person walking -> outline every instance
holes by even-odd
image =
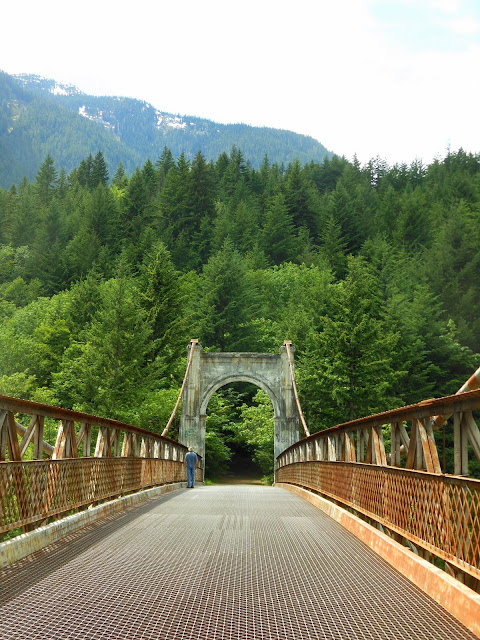
[[[187,476],[187,488],[194,488],[195,484],[195,471],[198,458],[192,447],[189,447],[186,455],[185,456],[185,460]]]

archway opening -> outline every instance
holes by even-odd
[[[206,423],[205,456],[206,469],[205,474],[208,480],[230,483],[269,483],[273,482],[274,456],[274,411],[272,403],[267,393],[254,384],[238,381],[229,383],[217,390],[211,397],[208,403]]]

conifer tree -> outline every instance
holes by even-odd
[[[122,230],[125,235],[138,239],[141,233],[142,227],[146,221],[144,216],[148,202],[148,194],[141,171],[137,168],[133,173],[128,183],[122,203],[122,212],[121,216],[122,224]]]
[[[397,405],[400,401],[393,396],[396,374],[392,366],[392,357],[399,337],[386,325],[384,312],[376,291],[376,280],[365,261],[360,258],[350,258],[346,280],[335,286],[335,292],[330,313],[323,318],[323,330],[319,336],[316,353],[310,354],[305,373],[305,391],[309,399],[308,404],[311,418],[316,414],[317,427],[324,421],[322,427],[344,422],[375,413]],[[311,383],[316,390],[314,395]]]
[[[190,165],[183,154],[181,154],[175,167],[170,170],[159,198],[158,205],[163,222],[162,237],[171,252],[175,265],[181,269],[185,260],[189,258],[188,234],[184,229],[188,228],[189,208],[189,181]]]
[[[133,282],[125,273],[125,266],[121,263],[118,269],[116,278],[108,281],[102,286],[101,303],[92,320],[81,335],[81,339],[66,350],[60,372],[55,378],[55,386],[58,396],[66,406],[129,422],[135,422],[136,414],[145,394],[152,387],[148,363],[151,349],[151,328],[141,307],[138,293]]]
[[[57,172],[55,168],[53,158],[49,155],[47,155],[38,172],[35,181],[35,188],[39,203],[43,206],[48,206],[53,198],[55,190],[57,178]]]
[[[58,176],[56,191],[57,196],[61,199],[65,198],[68,192],[69,186],[67,176],[64,167],[62,167]]]
[[[162,361],[162,369],[168,369],[181,354],[188,339],[183,332],[182,302],[179,290],[178,274],[173,265],[170,254],[163,243],[158,243],[147,256],[143,266],[141,277],[142,283],[142,304],[147,313],[147,318],[152,327],[152,335],[155,353]]]
[[[102,185],[107,186],[109,180],[109,176],[107,166],[103,155],[101,151],[98,151],[93,161],[91,171],[91,176],[89,182],[90,188],[95,189],[98,185]]]
[[[155,166],[157,171],[158,177],[158,190],[162,189],[169,171],[175,167],[175,161],[172,153],[170,149],[165,146],[160,157],[158,159]]]
[[[89,153],[89,156],[81,161],[79,166],[75,173],[76,179],[81,186],[88,189],[92,188],[93,155]]]
[[[102,245],[108,245],[109,251],[115,251],[117,242],[119,235],[119,207],[110,189],[103,184],[99,184],[91,194],[87,194],[85,199],[84,222],[95,234]]]
[[[291,215],[293,223],[297,228],[301,227],[305,227],[313,238],[317,238],[318,228],[318,208],[314,200],[313,190],[302,174],[300,163],[296,160],[289,168],[284,194],[288,213]]]
[[[121,161],[117,168],[113,178],[112,184],[114,185],[119,189],[125,188],[128,184],[128,178],[123,165]]]
[[[261,245],[264,252],[270,259],[273,264],[280,265],[282,262],[294,259],[298,248],[294,229],[291,217],[286,208],[283,196],[279,194],[272,199],[265,215],[265,223],[262,231],[261,240]]]
[[[327,260],[333,272],[338,279],[343,278],[347,264],[345,249],[346,244],[342,238],[340,225],[336,221],[332,214],[327,220],[321,231],[320,240],[322,253]]]
[[[255,342],[252,321],[256,314],[256,307],[257,303],[256,294],[249,285],[246,275],[247,268],[244,260],[228,238],[219,252],[211,257],[204,269],[202,292],[198,309],[199,321],[198,325],[201,341],[204,346],[224,351],[255,350]]]
[[[183,231],[189,245],[190,261],[183,266],[187,269],[199,269],[206,261],[210,253],[212,234],[212,227],[214,219],[215,210],[214,206],[215,190],[214,178],[211,167],[206,161],[203,155],[199,150],[192,163],[188,178],[188,191],[186,195],[184,226]]]
[[[147,193],[150,200],[155,193],[157,189],[158,177],[154,166],[150,159],[147,159],[142,168],[142,175]]]

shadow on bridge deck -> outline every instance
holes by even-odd
[[[275,487],[217,485],[176,492],[82,530],[0,572],[0,638],[12,640],[115,640],[228,639],[269,640],[285,639],[456,640],[476,638],[444,610],[321,511],[288,492]]]

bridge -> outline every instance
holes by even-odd
[[[480,636],[480,481],[467,477],[472,459],[480,459],[480,433],[474,418],[480,407],[479,372],[456,394],[352,421],[309,435],[296,392],[292,346],[286,341],[276,359],[258,354],[203,354],[197,342],[192,340],[184,383],[180,441],[117,421],[0,395],[0,531],[6,538],[0,545],[0,638],[13,639],[262,638],[472,639]],[[232,380],[254,380],[269,393],[274,406],[277,449],[275,486],[203,485],[203,456],[196,471],[196,490],[186,491],[184,459],[188,444],[202,452],[205,407],[214,391]],[[447,475],[436,445],[435,430],[453,429],[455,475]],[[59,427],[54,446],[43,436],[54,423]]]

